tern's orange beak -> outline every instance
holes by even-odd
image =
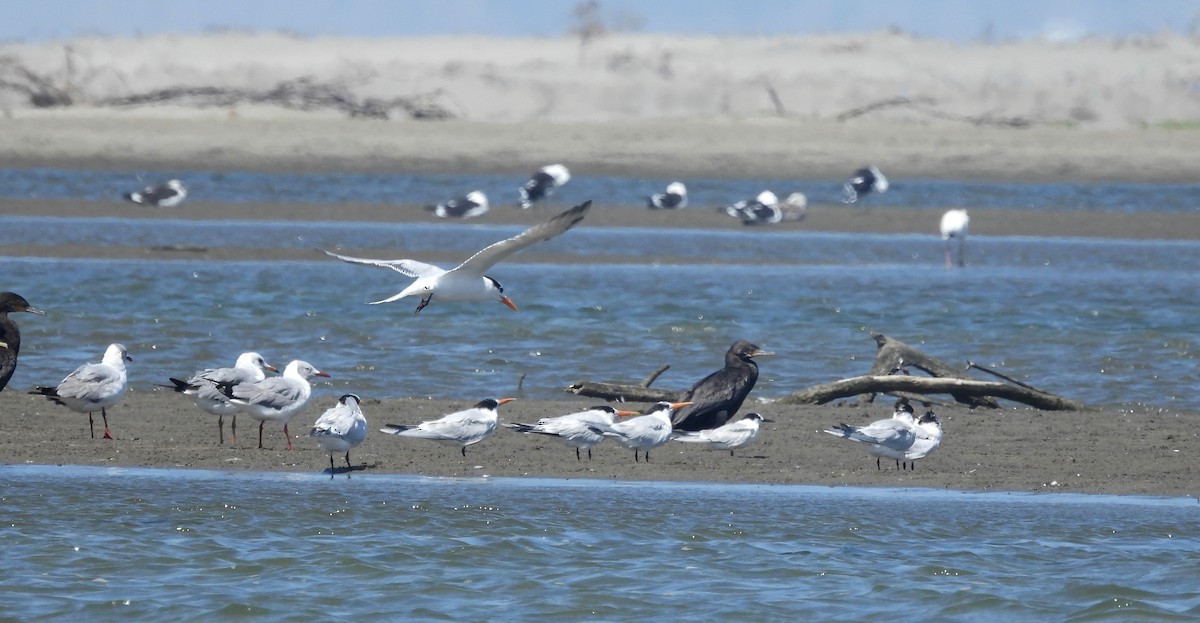
[[[514,311],[519,311],[518,307],[515,304],[511,299],[506,296],[502,295],[501,294],[500,301]]]
[[[616,415],[619,416],[628,416],[641,415],[638,411],[622,410],[617,410]]]
[[[499,405],[503,405],[516,400],[518,399],[516,398],[508,397],[510,398],[501,398],[496,400]]]
[[[671,406],[672,410],[677,410],[685,406],[693,404],[692,402],[680,402],[676,403],[672,403]]]

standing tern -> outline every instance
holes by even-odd
[[[515,311],[518,307],[506,296],[500,283],[483,273],[502,260],[522,249],[557,236],[572,228],[584,218],[591,205],[589,200],[511,238],[497,242],[476,253],[458,266],[448,271],[436,266],[411,259],[386,260],[352,257],[324,251],[328,255],[346,262],[388,268],[409,277],[416,278],[414,282],[397,294],[370,304],[388,303],[410,296],[418,296],[422,299],[415,312],[419,312],[429,304],[435,294],[446,300],[485,300],[495,298]]]
[[[748,414],[742,419],[728,423],[718,428],[691,432],[676,432],[673,436],[673,440],[689,443],[703,443],[713,450],[729,450],[732,457],[735,450],[747,446],[755,440],[759,432],[761,423],[773,421],[764,418],[758,413],[753,412]]]
[[[355,394],[346,394],[340,397],[337,405],[325,411],[315,423],[308,436],[317,440],[320,447],[330,454],[330,473],[335,473],[334,453],[344,452],[347,469],[352,468],[349,451],[361,444],[367,436],[367,422],[360,406],[360,397]]]
[[[667,443],[672,437],[671,419],[673,411],[691,403],[685,402],[670,403],[665,401],[656,403],[647,414],[612,424],[607,430],[594,428],[603,435],[612,437],[619,443],[635,451],[635,462],[638,462],[638,451],[643,450],[646,462],[649,462],[649,450]]]
[[[864,444],[869,455],[877,458],[877,469],[881,469],[880,458],[884,457],[898,460],[906,460],[906,453],[914,444],[917,438],[917,433],[911,424],[897,417],[876,421],[864,427],[858,427],[842,423],[833,428],[822,431],[838,437]]]
[[[26,312],[45,316],[45,312],[32,306],[21,296],[12,292],[1,292],[0,297],[0,392],[6,387],[16,368],[20,345],[20,331],[15,322],[8,317],[9,312]]]
[[[293,450],[288,424],[291,418],[303,410],[311,396],[311,386],[309,380],[314,377],[329,377],[330,375],[301,360],[293,360],[287,366],[282,376],[269,378],[253,383],[219,383],[218,386],[240,410],[259,422],[259,437],[258,448],[262,449],[263,428],[266,421],[281,422],[287,441],[287,447],[289,451]]]
[[[729,421],[736,413],[756,383],[758,376],[758,367],[753,357],[774,355],[745,340],[738,340],[726,351],[724,367],[698,381],[682,398],[691,404],[675,413],[675,428],[682,431],[695,431],[720,427]]]
[[[517,398],[507,398],[495,399],[489,398],[479,402],[471,408],[446,415],[439,419],[426,421],[416,425],[388,424],[379,431],[393,435],[425,439],[448,445],[460,447],[462,456],[466,457],[466,447],[481,442],[493,433],[498,422],[498,407]]]
[[[89,363],[82,365],[66,377],[56,387],[38,386],[31,394],[42,395],[57,403],[77,412],[88,413],[91,436],[94,440],[94,429],[93,414],[96,409],[101,410],[104,423],[104,439],[114,439],[107,424],[106,407],[118,404],[123,398],[128,387],[125,361],[132,361],[124,345],[115,343],[109,345],[100,363]]]
[[[916,423],[915,428],[916,439],[910,448],[905,453],[905,458],[909,469],[915,469],[915,461],[931,454],[939,447],[943,436],[943,432],[940,422],[932,410],[928,410]]]
[[[516,423],[503,425],[520,433],[545,435],[558,438],[565,444],[575,448],[577,460],[581,460],[581,449],[587,449],[589,460],[593,459],[591,448],[603,441],[604,437],[603,431],[611,428],[617,416],[627,416],[638,415],[635,411],[618,410],[610,406],[603,405],[592,407],[586,410],[561,416],[541,419],[535,424]]]
[[[197,372],[187,381],[171,377],[172,386],[164,386],[182,394],[193,396],[196,406],[207,413],[218,416],[219,444],[223,445],[223,419],[226,414],[232,416],[231,433],[232,443],[236,444],[236,416],[240,408],[232,402],[219,385],[234,386],[244,383],[254,383],[266,379],[265,371],[278,372],[277,368],[267,363],[262,355],[254,351],[240,354],[233,367],[207,369]]]

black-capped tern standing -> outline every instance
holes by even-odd
[[[598,428],[593,429],[607,436],[613,437],[617,442],[635,451],[635,463],[638,459],[638,450],[643,451],[646,462],[649,462],[649,450],[660,446],[670,441],[672,434],[671,418],[674,411],[691,403],[685,402],[664,402],[657,402],[646,414],[626,420],[614,423],[606,430]]]
[[[603,431],[610,428],[618,416],[628,416],[637,415],[635,411],[619,410],[606,405],[592,407],[586,410],[561,416],[541,419],[535,424],[516,423],[503,425],[524,434],[538,434],[558,438],[565,444],[576,449],[577,460],[581,460],[581,449],[586,449],[590,461],[592,457],[591,448],[603,441],[604,437]]]
[[[431,440],[446,445],[459,446],[462,456],[466,457],[466,447],[480,442],[489,437],[494,431],[498,422],[498,407],[517,398],[506,398],[496,399],[488,398],[465,410],[452,413],[435,420],[426,421],[416,425],[388,424],[379,431],[387,434]]]
[[[435,295],[442,300],[462,300],[467,301],[497,299],[515,311],[518,307],[504,293],[504,289],[498,281],[484,274],[497,263],[520,250],[564,233],[582,221],[591,205],[589,200],[511,238],[497,242],[476,253],[458,266],[448,271],[436,266],[411,259],[384,260],[354,257],[323,251],[329,255],[346,262],[388,268],[416,280],[398,294],[370,304],[388,303],[410,296],[419,296],[421,300],[415,311],[419,312],[427,306]]]
[[[762,417],[759,413],[751,412],[741,419],[730,422],[718,428],[691,432],[684,431],[674,433],[673,440],[689,443],[700,443],[707,444],[708,448],[714,450],[728,450],[733,457],[734,451],[750,444],[756,439],[759,432],[761,423],[772,421]]]
[[[368,432],[368,425],[360,406],[360,397],[355,394],[346,394],[340,397],[337,404],[324,412],[315,423],[308,436],[316,440],[322,449],[330,454],[330,474],[336,471],[333,455],[343,451],[347,468],[351,468],[350,451],[364,441]]]

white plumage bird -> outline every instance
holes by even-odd
[[[520,206],[524,209],[529,209],[536,202],[550,196],[558,188],[566,184],[571,178],[569,170],[563,164],[552,164],[542,167],[526,182],[519,188]]]
[[[259,437],[258,448],[262,449],[263,428],[266,421],[281,422],[287,441],[287,447],[289,451],[293,450],[288,424],[291,419],[305,408],[311,396],[310,379],[314,377],[329,377],[330,375],[301,360],[293,360],[287,366],[281,376],[268,378],[257,382],[233,384],[222,383],[217,385],[241,411],[259,422]]]
[[[227,414],[232,417],[231,433],[232,441],[236,445],[236,416],[239,409],[217,385],[222,384],[234,386],[243,383],[254,383],[266,378],[265,371],[278,372],[275,367],[267,363],[261,354],[254,352],[246,352],[239,355],[233,367],[207,369],[197,372],[187,380],[169,378],[173,385],[168,387],[181,394],[192,396],[196,406],[206,413],[218,416],[219,443],[223,445],[223,419]]]
[[[124,397],[128,387],[125,361],[132,361],[124,345],[115,343],[108,346],[101,362],[84,364],[75,370],[54,387],[39,386],[29,393],[45,396],[56,403],[65,406],[74,411],[88,414],[91,437],[94,438],[93,414],[96,409],[101,411],[104,424],[103,439],[113,439],[107,421],[106,408],[118,404]]]
[[[687,443],[699,443],[706,444],[710,450],[728,450],[733,457],[735,451],[752,443],[757,438],[762,422],[771,422],[758,413],[753,412],[747,414],[744,418],[731,422],[714,429],[708,429],[697,431],[676,431],[673,436],[674,440]]]
[[[419,312],[437,295],[439,299],[467,301],[497,299],[515,311],[518,307],[506,296],[500,283],[484,273],[500,261],[525,248],[560,235],[582,221],[591,205],[592,201],[587,201],[513,237],[497,242],[476,253],[458,266],[448,271],[436,266],[411,259],[384,260],[354,257],[323,251],[329,255],[346,262],[388,268],[409,277],[416,278],[414,282],[397,294],[371,304],[389,303],[410,296],[418,296],[422,299],[415,312]]]
[[[637,415],[635,411],[618,410],[610,406],[603,405],[592,407],[586,410],[561,416],[541,419],[535,424],[516,423],[503,425],[520,433],[544,435],[557,438],[567,445],[575,448],[577,460],[581,460],[581,449],[587,449],[589,460],[593,459],[590,449],[604,440],[603,430],[609,430],[618,416],[626,416]]]
[[[159,185],[148,186],[141,191],[128,192],[123,195],[126,200],[137,204],[168,208],[178,206],[187,196],[187,189],[179,179],[172,179],[167,182]]]
[[[666,444],[672,438],[672,417],[675,410],[692,403],[688,402],[669,403],[664,401],[656,403],[647,414],[612,424],[607,430],[596,428],[596,430],[607,436],[613,437],[617,442],[635,451],[635,463],[638,459],[638,450],[643,451],[645,459],[649,463],[649,450]]]
[[[380,432],[393,435],[431,440],[446,445],[458,446],[463,456],[466,457],[466,447],[478,443],[492,435],[498,423],[498,407],[517,398],[507,398],[495,399],[489,398],[479,402],[469,409],[448,414],[439,419],[426,421],[416,425],[387,424]]]
[[[487,196],[481,191],[476,190],[468,193],[464,196],[448,200],[432,206],[427,206],[427,210],[440,218],[456,218],[467,219],[481,216],[489,211],[489,204]]]
[[[941,219],[939,229],[944,242],[945,264],[946,268],[953,268],[954,264],[952,257],[952,241],[957,240],[957,264],[960,268],[965,266],[965,246],[970,220],[966,209],[951,209],[944,213]]]
[[[360,445],[366,438],[368,431],[368,424],[360,405],[360,397],[355,394],[345,394],[339,398],[337,405],[325,411],[316,421],[308,436],[316,440],[321,448],[330,454],[330,474],[336,471],[333,455],[343,451],[347,469],[351,467],[350,450]]]
[[[688,203],[688,199],[686,186],[681,182],[676,181],[669,184],[663,193],[656,193],[647,197],[647,207],[651,209],[681,209],[686,207]]]
[[[824,430],[823,432],[842,438],[864,444],[867,453],[877,458],[877,469],[881,469],[880,461],[881,457],[899,461],[906,460],[906,453],[918,438],[913,425],[896,416],[888,419],[878,420],[864,427],[858,427],[842,423],[833,428]]]

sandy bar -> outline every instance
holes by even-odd
[[[651,463],[634,463],[632,452],[608,441],[594,449],[594,460],[576,460],[573,450],[551,439],[521,435],[504,428],[468,451],[465,460],[456,447],[381,434],[377,429],[385,423],[414,423],[472,405],[475,400],[364,399],[363,406],[371,431],[363,445],[351,453],[352,463],[364,473],[396,473],[466,477],[499,476],[760,483],[930,487],[963,490],[1109,493],[1199,496],[1200,458],[1192,449],[1196,416],[1153,411],[1137,412],[1050,413],[1026,409],[977,410],[938,409],[946,433],[942,449],[918,463],[915,471],[900,471],[886,461],[882,472],[857,445],[819,432],[839,422],[861,424],[890,415],[890,407],[756,405],[752,407],[776,422],[765,425],[758,442],[735,455],[674,442],[651,452]],[[225,447],[217,444],[216,418],[200,412],[189,399],[166,391],[131,391],[124,402],[108,411],[116,441],[88,438],[87,417],[51,403],[44,398],[11,391],[0,392],[0,410],[10,424],[0,428],[0,455],[5,463],[271,470],[317,472],[328,469],[328,458],[306,434],[313,421],[337,399],[319,389],[308,409],[290,423],[295,451],[288,452],[280,426],[267,424],[262,451],[256,448],[257,432],[254,420],[240,418],[236,447],[229,443],[228,419]],[[533,421],[586,407],[595,401],[566,397],[561,401],[518,401],[501,407],[501,421]]]

